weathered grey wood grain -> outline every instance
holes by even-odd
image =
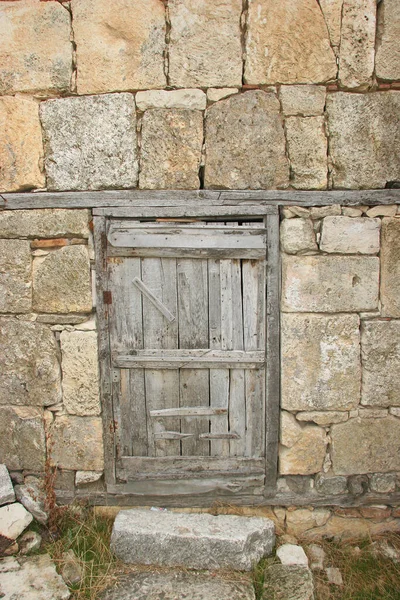
[[[207,406],[181,406],[177,408],[155,409],[150,411],[150,417],[170,417],[174,416],[189,417],[200,417],[214,415],[225,414],[229,411],[227,408],[223,408]]]
[[[262,204],[253,204],[227,205],[212,205],[200,203],[186,203],[181,206],[175,206],[156,207],[147,205],[130,207],[123,207],[97,208],[93,209],[93,214],[96,215],[121,218],[163,218],[167,217],[171,218],[175,217],[180,218],[188,217],[200,219],[204,217],[210,218],[211,217],[223,219],[227,217],[250,217],[264,216],[268,214],[274,214],[278,208]]]
[[[152,477],[157,474],[164,475],[170,473],[178,474],[189,473],[198,473],[201,478],[203,473],[212,472],[238,472],[247,473],[251,475],[264,473],[264,460],[252,458],[232,457],[228,461],[223,457],[209,457],[206,459],[201,456],[191,457],[181,456],[179,457],[140,457],[136,458],[128,457],[122,457],[120,460],[121,468],[131,471],[134,476],[147,474]]]
[[[264,249],[254,249],[232,248],[228,249],[212,248],[184,248],[180,249],[172,248],[147,248],[109,247],[108,256],[117,257],[122,257],[126,256],[137,257],[194,258],[204,258],[217,259],[228,258],[237,259],[241,258],[256,259],[263,259],[265,255]]]
[[[161,369],[257,369],[264,367],[265,353],[261,351],[255,351],[243,352],[245,351],[199,350],[146,350],[142,351],[138,350],[133,354],[114,354],[113,361],[113,365],[118,368],[138,368]]]
[[[152,302],[153,304],[170,323],[176,320],[176,318],[168,309],[151,291],[138,277],[134,277],[132,282],[146,298]]]

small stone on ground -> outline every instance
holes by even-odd
[[[302,547],[297,545],[287,543],[279,547],[276,553],[277,556],[283,565],[295,565],[308,566],[308,558]]]
[[[342,576],[339,569],[334,567],[330,567],[325,569],[326,574],[329,582],[330,583],[334,585],[341,586],[343,585],[343,581]]]
[[[0,508],[0,535],[11,540],[16,540],[21,533],[23,532],[33,519],[32,515],[19,503],[14,503]]]

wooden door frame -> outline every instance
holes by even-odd
[[[262,501],[263,497],[275,495],[278,463],[280,383],[280,279],[279,224],[279,207],[275,205],[237,205],[227,206],[203,205],[199,202],[176,206],[162,206],[149,202],[148,206],[99,208],[93,210],[94,239],[96,270],[96,308],[97,312],[100,374],[100,391],[103,425],[105,477],[108,492],[114,494],[127,494],[135,502],[135,494],[129,492],[128,484],[118,483],[116,479],[116,463],[114,433],[116,424],[114,420],[112,402],[114,387],[119,384],[113,380],[110,343],[108,331],[108,305],[110,298],[108,292],[106,255],[107,251],[107,223],[110,218],[139,218],[144,219],[189,217],[198,218],[205,217],[217,220],[263,218],[267,231],[266,308],[266,342],[265,445],[265,481],[264,496],[253,496],[250,501]],[[179,496],[179,504],[198,504],[195,497]],[[165,496],[160,497],[164,506],[170,504]],[[142,496],[136,500],[146,505],[146,497]]]

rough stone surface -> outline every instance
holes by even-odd
[[[345,410],[358,406],[360,395],[360,381],[361,377],[359,339],[359,320],[357,315],[340,315],[330,316],[306,314],[282,314],[282,407],[287,410]]]
[[[343,585],[343,581],[341,573],[339,569],[335,567],[329,567],[325,569],[325,570],[327,577],[329,583],[337,586],[341,586]]]
[[[142,144],[139,186],[143,189],[181,189],[198,188],[200,184],[199,173],[203,140],[203,117],[201,112],[184,109],[153,109],[145,112],[142,124]]]
[[[397,213],[397,205],[382,205],[380,206],[375,206],[371,208],[370,208],[366,211],[366,215],[369,217],[375,217],[379,216],[388,217],[395,217]]]
[[[28,312],[31,308],[32,300],[31,281],[31,258],[29,242],[22,240],[6,240],[0,239],[0,312],[21,313]]]
[[[400,321],[363,321],[361,344],[363,369],[362,374],[362,385],[361,404],[368,406],[400,406]]]
[[[267,567],[265,571],[264,587],[262,599],[267,600],[271,598],[275,600],[314,600],[314,587],[312,573],[307,567],[294,565],[292,566],[274,564]]]
[[[21,2],[2,2],[0,8],[0,94],[20,92],[65,92],[69,90],[72,71],[72,45],[70,41],[70,17],[67,11],[57,2],[42,2],[25,0]]]
[[[369,538],[375,535],[381,535],[388,532],[398,532],[399,525],[397,520],[386,521],[379,523],[374,523],[365,519],[359,518],[344,518],[333,515],[325,525],[316,528],[306,533],[304,536],[311,540],[319,540],[323,537],[330,538],[336,541],[340,541],[355,540],[365,538]]]
[[[92,301],[89,258],[86,247],[81,245],[64,247],[49,254],[43,258],[35,258],[33,266],[33,308],[39,312],[54,313],[83,312],[90,312],[92,308]]]
[[[343,207],[342,212],[342,213],[344,216],[353,217],[361,217],[363,213],[363,212],[360,208],[354,207]]]
[[[238,93],[238,88],[209,88],[207,91],[207,99],[211,102],[216,102],[222,99],[232,95]]]
[[[281,444],[289,448],[295,444],[301,439],[303,430],[301,426],[297,422],[295,417],[290,413],[286,411],[281,411],[280,416],[280,440]]]
[[[173,108],[180,109],[203,110],[206,108],[207,96],[201,89],[182,89],[180,90],[153,90],[138,92],[135,98],[137,108],[141,111],[154,108],[162,108],[169,109]]]
[[[332,453],[333,469],[335,474],[350,475],[354,473],[387,472],[400,470],[400,421],[392,416],[379,419],[352,419],[342,424],[333,425],[331,430],[332,442]]]
[[[354,496],[360,496],[365,493],[368,489],[368,477],[365,475],[354,475],[348,478],[348,489],[350,493]]]
[[[266,518],[230,516],[214,516],[207,514],[194,514],[159,512],[144,510],[122,510],[116,517],[111,538],[111,546],[117,557],[128,563],[149,564],[161,566],[178,566],[197,569],[213,569],[224,568],[242,570],[250,570],[263,557],[271,553],[274,543],[274,523]]]
[[[46,238],[69,237],[78,237],[89,238],[89,228],[88,224],[90,215],[88,210],[42,209],[34,210],[7,210],[0,212],[0,238]]]
[[[16,502],[15,503],[0,507],[0,535],[12,540],[16,540],[19,536],[33,520],[32,516],[20,503]]]
[[[158,600],[162,598],[166,600],[208,600],[212,599],[225,600],[255,600],[255,594],[253,584],[249,581],[221,578],[212,573],[178,572],[164,573],[139,573],[125,576],[119,584],[118,587],[114,586],[101,595],[101,600]]]
[[[98,356],[97,343],[97,333],[93,331],[84,332],[76,331],[63,331],[60,336],[62,356],[62,369],[63,377],[62,384],[64,405],[69,414],[73,414],[81,416],[90,415],[99,415],[101,411],[99,393]]]
[[[327,444],[325,431],[317,426],[307,425],[302,427],[298,424],[299,429],[301,429],[301,437],[296,443],[289,448],[281,446],[279,453],[279,473],[283,475],[297,474],[302,475],[308,475],[316,473],[322,469]]]
[[[340,45],[343,0],[318,0],[328,29],[330,40],[336,54],[338,54],[338,49]]]
[[[136,118],[134,98],[132,94],[122,93],[56,99],[43,102],[40,107],[40,112],[44,133],[45,151],[46,155],[45,162],[47,178],[47,186],[49,190],[84,190],[134,187],[137,183],[138,169],[136,142]]]
[[[79,94],[100,93],[111,91],[165,87],[166,81],[164,70],[165,30],[165,8],[160,0],[136,0],[134,4],[128,0],[116,0],[111,3],[107,0],[72,0],[72,6],[74,37],[77,45],[77,88]]]
[[[398,119],[400,108],[400,92],[390,91],[385,93],[353,94],[341,92],[328,95],[327,103],[328,126],[330,155],[333,167],[332,175],[333,187],[354,189],[363,188],[384,188],[387,181],[399,180],[400,146],[398,142],[400,134],[400,123]]]
[[[39,406],[55,404],[61,400],[61,385],[57,346],[52,332],[45,325],[8,318],[0,318],[0,362],[2,366],[0,373],[0,405],[8,404],[17,405],[35,405]]]
[[[26,508],[38,522],[44,525],[48,520],[48,515],[45,509],[45,501],[43,487],[42,483],[35,477],[29,476],[25,478],[25,485],[15,485],[15,493],[19,502]]]
[[[389,410],[390,414],[394,415],[395,416],[400,417],[400,407],[391,407]]]
[[[338,423],[347,421],[349,417],[347,412],[335,411],[307,411],[303,412],[298,412],[296,415],[296,419],[299,421],[303,421],[308,422],[312,421],[321,426],[326,426],[334,423]]]
[[[68,600],[71,595],[61,576],[57,573],[55,565],[48,554],[45,554],[18,560],[18,569],[13,568],[0,573],[0,587],[4,596],[4,600],[13,600],[16,596],[16,590],[18,590],[18,600]]]
[[[352,312],[366,310],[375,310],[378,306],[379,266],[379,261],[378,257],[334,256],[306,256],[301,257],[283,256],[283,272],[282,279],[283,283],[282,310],[289,312]]]
[[[336,72],[335,56],[330,45],[326,24],[318,4],[312,0],[285,0],[278,2],[271,0],[263,0],[259,3],[253,0],[249,3],[248,28],[246,43],[245,82],[252,84],[301,83],[319,83],[335,78]]]
[[[89,470],[102,470],[104,466],[103,456],[102,425],[101,417],[90,417],[60,416],[55,419],[51,427],[51,434],[54,444],[51,454],[51,458],[52,464],[62,469],[67,469],[76,470],[80,469]]]
[[[380,219],[356,218],[341,216],[336,217],[326,217],[323,221],[320,245],[321,251],[330,253],[353,254],[377,254],[380,249],[380,231],[381,223]]]
[[[376,473],[370,476],[370,487],[372,491],[379,493],[391,493],[395,491],[396,487],[396,475],[393,473]]]
[[[342,86],[348,88],[366,89],[371,82],[374,69],[375,51],[376,7],[376,0],[343,0],[341,36],[339,58],[339,79]]]
[[[331,496],[343,494],[346,492],[347,484],[347,478],[343,476],[338,476],[326,475],[321,473],[316,476],[315,481],[315,487],[316,491],[322,495],[327,496]]]
[[[382,315],[386,317],[391,317],[400,318],[400,218],[384,218],[382,223],[381,242],[381,291]]]
[[[66,552],[63,552],[62,556],[63,564],[61,569],[61,573],[62,577],[67,584],[71,586],[77,584],[82,580],[83,574],[82,566],[81,565],[73,550],[71,549]]]
[[[279,547],[276,552],[276,555],[279,559],[283,565],[291,565],[308,566],[308,558],[302,547],[294,544],[286,543]]]
[[[96,482],[102,477],[103,473],[103,471],[77,471],[75,477],[75,482],[76,486],[85,485]]]
[[[45,440],[42,411],[33,407],[22,407],[0,406],[0,460],[6,464],[8,468],[17,470],[24,469],[30,469],[38,471],[43,470],[45,459]]]
[[[298,117],[288,117],[285,122],[287,141],[291,170],[291,182],[294,188],[299,189],[325,189],[327,185],[327,140],[324,128],[325,126],[323,117],[310,117],[306,118]]]
[[[19,544],[19,550],[21,554],[26,555],[32,552],[39,550],[42,542],[42,538],[38,532],[32,531],[28,531],[21,536],[18,542]]]
[[[12,482],[7,469],[6,465],[0,463],[0,505],[8,504],[15,501],[15,495]]]
[[[279,96],[285,116],[314,116],[323,115],[326,95],[326,88],[322,86],[310,85],[295,86],[287,85],[280,87]]]
[[[309,219],[295,218],[293,219],[284,219],[281,224],[280,229],[280,238],[282,250],[289,254],[293,254],[313,251],[317,251],[317,247],[315,239],[315,235],[312,223]]]
[[[169,17],[171,25],[169,49],[169,74],[170,84],[177,87],[187,87],[240,86],[242,82],[242,56],[240,22],[242,7],[241,0],[205,0],[201,2],[194,0],[171,0],[168,4]]]
[[[322,547],[316,544],[310,544],[307,548],[307,554],[309,558],[310,562],[310,567],[312,571],[317,570],[323,570],[326,557],[326,554]]]
[[[358,410],[358,415],[356,415],[362,418],[382,418],[387,416],[388,414],[388,410],[387,408],[383,409],[379,408],[380,409],[368,408],[361,408],[361,406]]]
[[[317,509],[299,508],[301,509],[288,510],[286,514],[286,519],[287,531],[291,534],[300,537],[306,532],[315,528],[325,525],[329,519],[331,515],[330,511],[326,509]]]
[[[375,67],[377,77],[386,80],[400,80],[400,51],[398,41],[400,38],[400,16],[398,4],[396,0],[384,0],[378,7],[377,50],[376,48]]]
[[[18,97],[1,97],[0,102],[0,192],[24,190],[43,187],[45,183],[45,177],[41,170],[41,165],[43,158],[42,137],[39,116],[38,104],[34,100]],[[0,9],[4,7],[4,2],[0,4]]]
[[[330,206],[314,207],[310,207],[310,216],[312,220],[322,219],[328,216],[336,216],[341,214],[341,206],[336,204]]]
[[[285,138],[279,110],[279,103],[274,94],[256,90],[232,96],[210,107],[206,115],[206,154],[205,183],[206,187],[239,189],[252,188],[282,188],[288,185],[289,172],[287,159],[285,155]]]
[[[297,217],[304,218],[308,219],[310,216],[310,209],[308,208],[303,207],[299,206],[289,206],[287,207],[283,207],[283,214],[284,218],[292,218]]]

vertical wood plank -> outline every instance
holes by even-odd
[[[209,340],[208,301],[208,270],[207,260],[197,259],[178,259],[177,264],[178,295],[179,331],[179,348],[186,349],[195,349],[208,348]],[[209,390],[209,374],[208,370],[183,369],[180,373],[180,406],[209,406],[210,401]],[[208,433],[210,429],[209,418],[183,418],[181,422],[181,433],[194,433],[194,438],[189,438],[181,442],[182,455],[192,455],[205,456],[209,455],[209,441],[196,439],[200,433]]]
[[[129,399],[126,410],[129,411],[129,420],[126,424],[122,421],[122,427],[128,431],[126,435],[131,437],[132,443],[132,456],[148,456],[147,418],[145,398],[145,380],[144,369],[131,369],[129,373],[129,390],[128,388]]]

